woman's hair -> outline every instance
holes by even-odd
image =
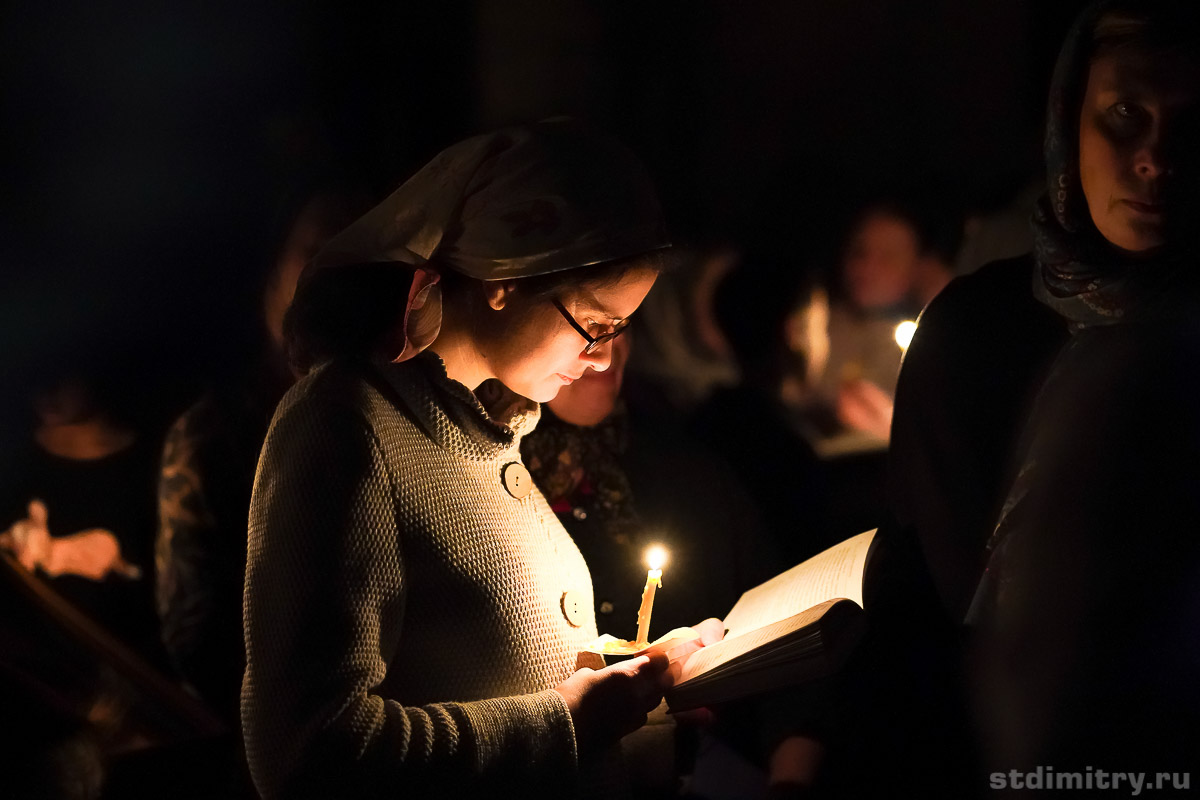
[[[284,333],[289,360],[296,370],[306,372],[317,364],[339,357],[370,357],[400,321],[413,273],[403,265],[376,263],[320,270],[312,276],[304,291],[298,292],[284,319]],[[521,291],[531,297],[552,298],[571,288],[606,286],[616,283],[635,269],[648,269],[661,272],[668,268],[667,250],[648,253],[596,264],[511,280]],[[444,304],[468,304],[482,299],[484,281],[443,269],[439,283]]]

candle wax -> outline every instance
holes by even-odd
[[[656,588],[660,587],[662,570],[658,569],[653,569],[648,571],[646,584],[643,592],[641,605],[638,614],[638,625],[636,643],[648,643],[649,627]]]

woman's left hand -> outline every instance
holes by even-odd
[[[704,647],[714,644],[723,640],[725,632],[723,620],[710,618],[690,627],[700,633],[700,638],[688,642],[672,650],[669,654],[671,661],[670,667],[662,676],[664,691],[678,682],[683,663],[688,656]],[[703,726],[712,723],[713,713],[705,707],[676,713],[672,715],[679,723]]]

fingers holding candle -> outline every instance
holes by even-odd
[[[643,725],[649,712],[659,705],[662,699],[662,676],[669,665],[665,655],[656,653],[639,656],[598,670],[581,669],[555,688],[565,701],[572,718],[579,750],[583,752],[606,746]]]

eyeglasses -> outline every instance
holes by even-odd
[[[611,341],[621,335],[628,327],[628,321],[615,327],[610,331],[595,337],[591,336],[584,327],[580,325],[558,299],[552,299],[552,303],[569,323],[583,338],[587,343],[583,351],[586,354],[591,354],[604,343]]]

